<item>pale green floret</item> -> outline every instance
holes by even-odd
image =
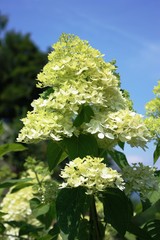
[[[134,166],[128,166],[124,167],[122,172],[122,176],[125,181],[125,192],[129,197],[132,192],[136,192],[140,194],[141,198],[144,200],[148,197],[151,192],[156,191],[158,190],[158,186],[159,182],[155,176],[154,174],[156,169],[152,167],[148,166],[145,166],[141,163],[136,164],[136,163],[132,165]]]
[[[9,221],[26,221],[29,223],[33,223],[34,225],[34,222],[39,224],[39,222],[33,217],[29,202],[34,196],[34,195],[37,191],[37,186],[35,192],[34,187],[37,185],[39,189],[39,186],[37,182],[37,179],[34,171],[30,169],[28,169],[25,173],[26,177],[31,179],[29,183],[32,185],[19,190],[15,192],[12,192],[12,187],[7,193],[3,199],[0,205],[2,209],[2,211],[7,214],[3,216],[4,220]],[[44,165],[38,164],[34,166],[34,170],[38,173],[37,174],[39,181],[45,181],[51,178],[49,175],[45,176],[41,174],[42,170],[46,172],[44,169]],[[28,158],[29,160],[31,159],[32,161],[32,158]],[[24,177],[20,178],[23,179]]]
[[[72,35],[62,34],[62,35],[57,43],[53,45],[54,51],[49,54],[48,58],[49,62],[46,65],[43,70],[38,76],[39,86],[42,87],[50,86],[51,87],[56,86],[60,88],[63,86],[64,82],[68,82],[69,85],[75,82],[80,79],[83,80],[87,79],[87,81],[98,81],[99,83],[103,81],[108,86],[118,86],[118,79],[111,73],[115,70],[115,66],[109,63],[106,63],[103,59],[103,55],[97,50],[91,47],[87,41],[82,41],[79,37]]]
[[[113,147],[120,141],[124,142],[126,141],[132,146],[139,146],[144,148],[149,137],[148,132],[144,124],[141,116],[129,110],[128,100],[122,96],[122,92],[119,87],[120,83],[116,73],[115,75],[116,68],[114,64],[105,62],[101,53],[97,50],[91,47],[88,42],[84,41],[77,37],[72,35],[63,34],[58,42],[53,46],[54,50],[48,57],[49,61],[38,76],[38,87],[48,87],[40,97],[32,103],[33,110],[27,114],[26,118],[22,119],[24,126],[20,132],[17,140],[21,142],[34,142],[51,138],[55,141],[59,141],[66,137],[77,136],[82,133],[87,133],[94,134],[100,144],[106,147]],[[88,106],[93,110],[93,115],[89,121],[78,126],[74,126],[74,121],[79,114],[83,106]]]
[[[153,92],[155,94],[155,98],[148,102],[145,107],[146,108],[146,112],[147,118],[145,119],[145,123],[148,128],[149,129],[151,134],[154,139],[159,139],[160,137],[160,82],[159,80],[157,86],[154,87]]]
[[[159,118],[155,118],[152,116],[150,117],[149,117],[145,119],[145,123],[148,128],[149,129],[152,136],[152,137],[156,139],[156,138],[160,138],[160,118],[158,117]]]
[[[33,219],[32,214],[29,203],[29,199],[30,201],[33,197],[33,194],[32,187],[27,187],[25,188],[24,188],[15,193],[8,192],[6,196],[4,198],[1,204],[2,210],[2,211],[8,213],[2,217],[5,219],[3,220],[8,221],[22,221],[26,220],[28,223],[28,221],[31,223]]]
[[[2,217],[5,222],[10,221],[15,221],[19,222],[20,221],[37,226],[41,226],[41,221],[37,220],[32,212],[30,205],[30,200],[36,196],[43,203],[49,203],[54,201],[57,195],[58,185],[55,181],[52,181],[50,176],[49,171],[42,162],[38,163],[34,158],[29,157],[25,163],[25,166],[27,169],[23,174],[22,178],[26,177],[30,179],[29,183],[33,185],[28,186],[12,193],[13,187],[9,190],[3,199],[0,205],[2,212],[6,214]],[[20,229],[17,226],[16,228],[5,223],[6,228],[5,233],[7,237],[3,236],[5,240],[13,240],[18,239]],[[29,239],[36,239],[33,237],[29,237]]]
[[[82,159],[81,158],[77,158],[74,160],[69,162],[66,166],[61,172],[61,176],[64,180],[65,182],[60,185],[60,188],[64,188],[68,187],[75,188],[81,186],[86,188],[86,194],[92,194],[96,193],[100,191],[105,191],[107,187],[108,188],[118,188],[122,190],[124,189],[124,182],[120,174],[115,170],[106,166],[103,162],[102,164],[103,158],[99,158],[87,156]]]
[[[3,199],[2,203],[1,204],[2,212],[7,213],[3,216],[3,220],[7,222],[8,221],[24,221],[29,224],[34,224],[32,225],[39,226],[40,224],[40,222],[36,219],[33,217],[29,202],[34,196],[32,186],[30,186],[19,190],[18,192],[13,193],[12,194],[10,190]],[[17,239],[19,235],[19,230],[18,226],[17,228],[12,227],[7,224],[5,225],[6,229],[6,234],[11,235],[6,238],[4,236],[4,239],[9,240],[14,240],[17,235]]]
[[[84,124],[84,128],[86,132],[88,132],[92,134],[98,133],[98,137],[101,144],[101,139],[103,139],[102,144],[105,140],[107,145],[116,145],[119,140],[123,142],[128,142],[132,147],[136,146],[140,146],[145,149],[145,145],[149,137],[149,135],[148,131],[143,122],[143,119],[141,115],[133,112],[128,109],[121,109],[121,110],[114,112],[106,113],[105,115],[105,111],[95,113],[95,114],[92,119],[89,123]]]

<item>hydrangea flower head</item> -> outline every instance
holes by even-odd
[[[56,187],[54,183],[54,181],[52,185],[51,184],[50,176],[45,174],[48,172],[45,168],[43,163],[39,163],[39,165],[33,158],[29,157],[26,162],[25,167],[32,167],[34,163],[38,164],[34,167],[34,172],[32,169],[28,169],[23,173],[21,178],[23,179],[25,177],[30,178],[29,182],[32,186],[27,186],[18,190],[19,191],[12,192],[13,188],[14,187],[10,188],[10,189],[2,200],[1,204],[0,204],[2,212],[6,213],[3,217],[4,221],[24,221],[29,224],[36,225],[34,226],[39,226],[41,225],[40,221],[38,221],[32,213],[32,211],[30,205],[30,200],[36,196],[40,199],[43,204],[43,202],[47,203],[51,200],[55,199],[55,195],[53,197],[53,192],[55,193],[55,189]],[[17,227],[15,228],[7,224],[5,224],[6,229],[5,233],[9,235],[13,235],[14,236],[9,236],[8,235],[7,240],[13,240],[18,237],[19,233],[19,228]],[[52,195],[48,197],[48,195],[52,193]],[[50,187],[48,186],[50,183]],[[29,239],[33,239],[32,237]],[[41,184],[38,183],[41,182]],[[51,192],[51,186],[52,190]]]
[[[121,176],[121,174],[111,168],[107,167],[103,162],[103,158],[98,158],[96,157],[92,158],[91,156],[87,156],[83,158],[77,158],[74,160],[69,162],[66,166],[61,172],[61,176],[64,180],[66,182],[63,182],[60,186],[60,188],[64,188],[68,187],[75,188],[81,186],[86,188],[86,193],[89,194],[93,194],[101,191],[105,191],[107,187],[108,188],[118,188],[122,190],[124,189],[124,182]]]
[[[160,82],[159,80],[157,86],[154,87],[153,92],[155,94],[155,98],[148,102],[145,107],[146,108],[146,112],[147,118],[145,120],[146,125],[150,131],[153,138],[158,139],[160,138]]]
[[[33,193],[32,188],[31,186],[22,189],[17,192],[13,193],[9,192],[7,194],[3,200],[1,204],[2,210],[8,214],[4,215],[4,219],[7,221],[13,221],[11,220],[20,221],[28,220],[31,216],[31,210],[29,204],[29,199],[30,201],[33,197]]]
[[[125,193],[128,195],[135,191],[135,192],[139,193],[142,199],[144,200],[150,195],[148,195],[150,192],[158,190],[158,181],[154,174],[155,170],[155,168],[149,166],[145,166],[141,163],[134,163],[133,166],[127,166],[123,168],[123,172],[122,174],[123,178],[125,181]]]
[[[22,119],[24,126],[20,132],[17,140],[28,143],[48,139],[52,139],[55,141],[59,141],[66,137],[72,137],[72,135],[78,135],[81,133],[90,133],[95,135],[99,139],[104,142],[110,146],[114,146],[120,141],[126,141],[133,146],[139,146],[144,147],[148,138],[148,133],[141,116],[131,111],[127,100],[120,89],[120,82],[116,72],[116,68],[114,64],[109,62],[105,62],[101,53],[97,50],[91,47],[87,41],[83,41],[79,37],[72,35],[62,34],[58,42],[53,45],[54,51],[49,54],[48,58],[48,62],[44,67],[42,72],[37,75],[38,82],[37,86],[45,89],[38,99],[32,102],[33,110],[28,113],[26,118]],[[81,113],[85,107],[90,107],[92,113],[89,119],[78,126],[74,124],[75,120]]]
[[[36,226],[40,226],[40,222],[36,219],[33,217],[32,212],[29,201],[33,198],[34,195],[33,194],[32,186],[31,186],[21,189],[17,192],[12,193],[10,190],[3,199],[1,205],[2,210],[5,214],[6,213],[3,217],[4,221],[24,221],[27,223],[32,224]],[[19,228],[14,228],[6,224],[6,234],[11,235],[6,238],[8,240],[14,240],[19,234]]]

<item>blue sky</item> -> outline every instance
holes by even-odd
[[[132,101],[133,100],[136,111],[142,114],[146,113],[144,107],[146,103],[154,97],[152,91],[157,82],[160,78],[160,19],[159,15],[160,5],[160,0],[81,0],[77,1],[73,0],[0,0],[0,9],[1,13],[8,15],[9,19],[8,29],[12,29],[25,33],[31,33],[31,37],[40,49],[46,51],[48,47],[57,41],[62,32],[76,34],[81,38],[89,41],[91,45],[105,54],[105,60],[110,61],[116,59],[118,68],[121,78],[122,88],[127,89],[130,93]],[[152,144],[147,152],[136,149],[125,148],[128,158],[132,161],[136,161],[143,160],[144,164],[152,163],[152,155],[154,148]],[[160,166],[159,162],[156,166]]]

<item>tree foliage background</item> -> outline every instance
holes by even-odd
[[[42,68],[46,62],[47,58],[45,53],[41,52],[37,46],[31,39],[29,34],[24,34],[17,32],[13,30],[5,31],[7,24],[7,17],[4,21],[4,16],[0,16],[1,37],[0,40],[0,73],[1,77],[0,100],[0,117],[8,121],[12,122],[15,118],[20,117],[26,112],[26,109],[29,109],[30,104],[33,99],[38,97],[39,92],[35,86],[35,82],[34,79],[36,78],[37,74]]]
[[[7,30],[8,17],[0,13],[0,80],[0,118],[3,123],[5,129],[2,137],[1,135],[1,142],[10,142],[15,141],[19,130],[21,128],[21,124],[20,119],[25,116],[27,111],[31,109],[30,105],[33,99],[37,99],[41,89],[36,88],[35,78],[36,78],[38,71],[39,73],[47,60],[47,53],[41,51],[32,40],[29,33],[23,34],[14,30]],[[14,153],[4,157],[6,162],[12,166],[15,171],[20,171],[23,162],[25,157],[25,153]],[[30,152],[32,152],[32,147],[31,145]]]

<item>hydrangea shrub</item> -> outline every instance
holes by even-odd
[[[150,232],[147,224],[149,220],[155,219],[155,210],[160,209],[159,204],[151,206],[146,214],[143,204],[149,200],[150,193],[155,193],[158,189],[159,179],[158,170],[141,164],[130,166],[123,152],[117,151],[118,146],[123,151],[126,143],[133,147],[147,148],[147,143],[152,137],[151,131],[146,124],[142,115],[135,112],[132,107],[132,103],[127,92],[121,89],[120,79],[114,62],[106,62],[103,54],[91,47],[87,41],[82,40],[77,36],[69,34],[62,34],[58,42],[53,45],[53,50],[48,56],[48,62],[37,76],[37,87],[45,89],[41,95],[31,103],[33,110],[28,112],[26,117],[22,119],[23,126],[16,141],[29,144],[47,140],[48,146],[46,158],[50,172],[44,172],[46,167],[39,169],[37,163],[30,159],[28,166],[35,174],[38,187],[32,187],[32,200],[27,194],[26,201],[30,200],[30,210],[41,224],[41,229],[32,228],[28,232],[33,231],[37,239],[98,240],[109,239],[109,234],[113,233],[122,238],[129,237],[129,234],[143,240],[150,240],[154,231]],[[138,193],[138,205],[137,209],[132,198],[132,193]],[[26,230],[20,228],[19,235],[26,236]],[[59,174],[57,182],[53,181],[57,176],[57,170]],[[10,196],[9,192],[4,201]],[[13,209],[15,204],[10,203]],[[137,211],[138,207],[142,210]]]

